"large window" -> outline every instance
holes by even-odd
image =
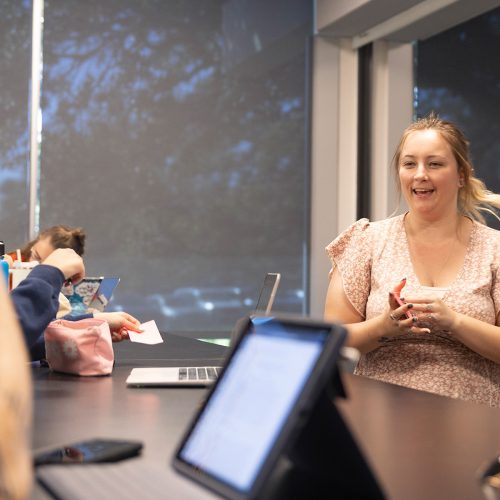
[[[498,159],[500,158],[500,69],[498,49],[500,42],[500,7],[454,28],[419,43],[417,47],[417,82],[418,96],[416,110],[420,117],[434,110],[443,117],[458,123],[471,141],[471,150],[477,176],[481,178],[492,191],[500,192],[500,168]],[[489,216],[488,221],[490,225],[500,229],[500,222]]]
[[[112,307],[133,313],[143,320],[155,319],[161,329],[176,331],[229,330],[237,318],[251,309],[266,271],[283,273],[275,309],[302,313],[305,306],[305,260],[307,256],[307,210],[308,168],[306,156],[306,75],[307,39],[312,29],[312,3],[299,0],[241,1],[211,0],[46,0],[44,17],[42,107],[43,114],[40,228],[60,223],[83,226],[88,234],[86,258],[87,275],[114,275],[122,277]]]
[[[28,111],[31,57],[31,1],[16,1],[0,0],[0,125],[0,240],[5,241],[7,250],[13,250],[21,245],[26,239],[28,232],[28,209],[27,186],[29,154],[29,124]]]

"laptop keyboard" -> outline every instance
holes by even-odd
[[[218,377],[222,369],[221,367],[187,367],[183,368],[179,368],[178,379],[180,381],[215,381]]]

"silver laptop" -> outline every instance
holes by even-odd
[[[186,386],[204,386],[212,384],[218,377],[223,367],[217,366],[204,367],[198,366],[192,366],[188,367],[144,367],[132,369],[126,381],[127,386],[132,387],[173,386],[179,385]],[[281,277],[279,273],[267,273],[260,291],[257,303],[253,315],[256,316],[264,316],[270,314]],[[240,329],[237,323],[231,334],[230,342],[233,343]]]

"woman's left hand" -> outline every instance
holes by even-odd
[[[405,299],[413,304],[412,310],[417,316],[416,327],[434,329],[445,331],[451,331],[456,320],[457,313],[445,304],[441,299],[433,298],[416,298],[408,297]]]
[[[140,327],[140,321],[131,315],[125,312],[100,312],[98,313],[94,313],[94,318],[106,320],[110,328],[113,343],[114,342],[119,342],[129,338],[128,332],[129,330],[140,333],[143,331]]]

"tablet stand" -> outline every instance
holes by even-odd
[[[347,500],[355,499],[374,500],[384,499],[384,494],[336,407],[332,398],[332,386],[329,391],[324,390],[294,444],[286,456],[282,456],[266,484],[263,499],[301,499],[305,498]],[[336,396],[342,395],[343,387],[339,377],[337,382],[333,387]]]

